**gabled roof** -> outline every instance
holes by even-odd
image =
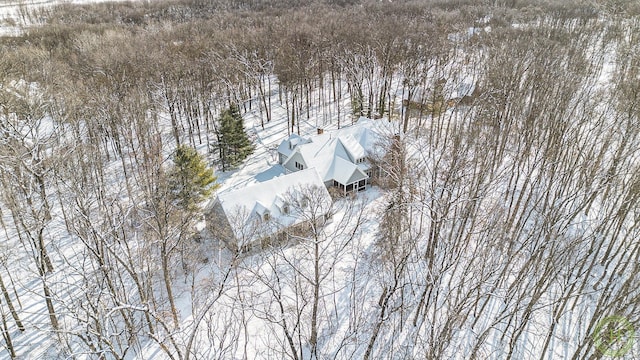
[[[392,133],[392,124],[385,120],[373,120],[361,117],[356,124],[327,133],[308,138],[308,139],[293,135],[281,143],[279,151],[284,154],[292,140],[296,140],[298,145],[286,153],[287,159],[282,165],[287,166],[292,161],[295,153],[299,153],[307,166],[316,168],[324,182],[334,180],[338,181],[350,179],[357,170],[366,178],[365,172],[367,167],[358,167],[357,160],[363,158],[369,152],[373,152],[376,144],[383,138],[383,134]],[[335,159],[343,159],[343,161]]]
[[[286,139],[281,142],[278,148],[278,152],[288,157],[290,156],[294,149],[297,145],[307,143],[311,140],[302,137],[294,133],[292,134]]]
[[[352,162],[356,162],[359,159],[365,157],[365,149],[352,134],[348,134],[340,137],[338,139],[341,143],[348,154]]]
[[[283,212],[284,207],[287,202],[281,194],[277,194],[274,201],[274,205],[277,207],[280,212]]]
[[[332,179],[344,185],[348,185],[351,179],[355,176],[358,180],[365,179],[368,177],[357,165],[344,159],[340,157],[335,157],[330,170],[330,174]]]
[[[262,216],[267,213],[271,213],[269,211],[269,206],[265,204],[264,204],[260,201],[256,201],[255,204],[254,208],[254,212],[259,215]]]
[[[284,206],[287,200],[307,187],[317,187],[321,193],[322,206],[328,210],[332,202],[331,198],[318,173],[313,167],[297,172],[280,176],[264,182],[254,184],[241,189],[223,192],[218,195],[218,200],[231,226],[236,238],[241,238],[243,234],[247,234],[247,229],[253,226],[267,212],[272,221],[260,227],[259,232],[252,235],[254,240],[270,235],[285,227],[297,224],[302,221],[297,214],[289,213],[284,213]],[[241,218],[242,224],[234,223],[230,220]]]
[[[313,166],[320,175],[324,182],[332,179],[329,172],[334,158],[336,156],[342,156],[346,158],[347,154],[341,144],[339,148],[335,146],[339,143],[334,139],[325,138],[322,134],[324,141],[312,141],[308,143],[297,146],[283,165],[286,167],[289,163],[293,161],[295,153],[299,153],[302,157],[307,166]]]

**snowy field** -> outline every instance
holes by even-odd
[[[121,2],[124,0],[35,0],[0,0],[0,36],[15,36],[19,35],[24,27],[32,26],[33,24],[30,20],[30,13],[35,10],[62,4],[85,4],[101,2]]]

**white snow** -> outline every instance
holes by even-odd
[[[326,177],[328,180],[332,179],[342,184],[349,184],[349,181],[354,175],[357,171],[362,178],[367,178],[366,174],[362,173],[358,166],[350,162],[339,156],[336,156],[327,172]]]
[[[277,350],[284,338],[277,319],[295,320],[297,306],[303,306],[301,320],[305,326],[308,297],[312,264],[310,246],[317,243],[302,241],[294,246],[274,249],[243,259],[233,275],[235,289],[226,291],[216,299],[216,286],[223,286],[224,268],[230,256],[213,242],[207,242],[210,252],[217,250],[217,259],[194,275],[194,288],[214,290],[201,290],[200,299],[187,282],[175,284],[178,306],[182,315],[180,332],[197,331],[198,358],[277,358]],[[230,212],[239,210],[262,215],[267,213],[280,224],[292,224],[296,219],[283,210],[291,188],[312,184],[324,189],[322,181],[332,178],[344,180],[364,164],[353,165],[352,160],[373,147],[380,137],[374,132],[361,130],[366,122],[384,128],[385,135],[394,135],[393,125],[385,120],[361,120],[354,125],[334,130],[335,118],[323,119],[326,134],[313,136],[320,120],[302,120],[301,135],[291,134],[291,144],[321,165],[286,175],[285,169],[276,163],[279,150],[288,157],[292,150],[285,142],[279,143],[287,132],[286,112],[283,107],[274,105],[273,120],[260,129],[256,110],[244,115],[257,143],[256,152],[238,170],[219,174],[222,187],[220,198]],[[365,343],[372,320],[361,314],[376,314],[381,287],[389,281],[384,267],[376,262],[375,238],[379,221],[377,212],[384,204],[385,196],[378,188],[372,188],[352,199],[340,199],[333,205],[337,210],[323,232],[333,235],[322,244],[324,273],[321,308],[325,328],[320,337],[324,344],[322,358],[359,358],[363,351],[353,343]],[[17,350],[21,359],[40,359],[60,357],[54,336],[50,333],[41,291],[41,283],[29,257],[30,251],[11,228],[12,221],[6,209],[0,209],[4,218],[3,255],[7,257],[7,277],[16,283],[21,297],[21,313],[29,330],[23,334],[15,331]],[[406,288],[432,281],[436,298],[425,312],[432,314],[416,329],[410,325],[399,329],[402,334],[382,334],[378,342],[398,351],[396,357],[412,358],[419,355],[420,346],[429,347],[424,328],[440,332],[441,321],[448,315],[455,320],[455,310],[448,305],[464,293],[464,285],[474,273],[474,268],[491,264],[493,254],[487,251],[475,259],[472,247],[479,246],[471,241],[461,258],[468,268],[443,271],[442,278],[436,280],[421,259],[410,259]],[[57,270],[48,277],[56,293],[56,304],[64,322],[64,313],[73,311],[73,300],[79,291],[78,273],[86,256],[81,242],[66,233],[59,209],[54,209],[54,218],[45,231]],[[487,305],[477,326],[471,328],[464,324],[449,341],[454,344],[480,336],[479,331],[488,331],[487,345],[480,349],[480,355],[494,360],[506,356],[501,336],[511,330],[508,325],[498,320],[513,303],[514,296],[505,290],[518,279],[514,274],[497,287],[495,293],[487,294]],[[588,289],[594,293],[576,299],[576,311],[567,311],[558,319],[564,337],[554,337],[546,358],[567,357],[573,345],[584,339],[584,326],[574,326],[591,318],[589,301],[597,301],[598,289]],[[540,349],[537,325],[545,326],[552,321],[547,306],[533,312],[535,320],[529,323],[523,340],[516,345],[515,357],[524,356],[523,343],[533,349]],[[572,224],[564,236],[579,238],[583,233],[590,237],[597,229],[587,227],[608,214],[597,210],[575,222],[585,224],[583,230]],[[483,197],[481,209],[487,213],[486,227],[491,228],[493,219],[501,216],[499,187],[494,194]],[[127,359],[165,358],[155,342],[150,341],[142,348],[130,353]],[[363,210],[365,220],[353,238],[349,240],[349,220],[356,218],[355,210],[346,207],[354,203]],[[280,315],[272,295],[275,274],[284,284],[279,290],[287,311]],[[439,150],[417,142],[411,150],[431,156]],[[105,311],[104,316],[111,316],[119,309],[143,311],[143,307],[123,304]],[[498,259],[510,263],[515,274],[526,258],[526,254],[516,259]],[[108,177],[121,178],[119,163],[107,166]],[[464,359],[471,349],[466,348],[450,354],[452,359]],[[196,328],[199,315],[210,317],[209,327]],[[115,181],[110,196],[125,197],[118,187],[122,181]],[[613,72],[613,60],[604,64],[603,78]],[[473,86],[450,90],[460,95],[473,92]],[[420,338],[423,344],[407,347],[412,336]],[[46,135],[50,127],[46,119],[39,130]],[[478,292],[491,285],[492,277],[478,288]],[[605,268],[595,264],[592,278]],[[398,321],[394,314],[387,314],[389,322]],[[441,247],[442,263],[449,261]],[[317,168],[324,168],[326,179],[317,172]],[[205,224],[200,220],[195,227],[201,231]],[[460,289],[452,289],[449,284],[460,284]],[[555,301],[548,293],[542,298]],[[450,190],[437,188],[433,192]],[[444,240],[439,246],[448,247]],[[425,223],[432,219],[425,215]]]
[[[36,10],[62,4],[87,4],[105,2],[138,2],[130,0],[8,0],[4,1],[0,1],[0,36],[17,36],[21,35],[24,29],[33,26],[38,26],[30,18],[30,13]]]
[[[279,150],[283,156],[288,156],[283,165],[292,170],[292,163],[295,158],[294,154],[299,154],[307,166],[316,168],[324,182],[337,181],[344,185],[349,184],[349,179],[356,177],[365,179],[369,177],[358,167],[359,161],[364,160],[366,154],[374,151],[375,147],[387,136],[393,135],[394,123],[390,122],[385,119],[375,120],[360,118],[356,124],[333,131],[303,139],[296,135],[292,135],[289,139],[285,139],[279,146]],[[288,151],[289,147],[293,147],[293,151]]]
[[[323,182],[314,167],[300,171],[279,176],[269,180],[251,185],[242,189],[226,191],[218,194],[218,200],[224,212],[229,219],[241,214],[244,220],[242,224],[232,224],[232,228],[237,238],[241,238],[244,229],[252,227],[255,222],[265,221],[264,216],[269,215],[268,224],[274,226],[261,227],[260,233],[254,236],[259,237],[267,237],[281,228],[291,226],[299,223],[304,220],[297,214],[291,211],[285,211],[284,206],[309,188],[316,188],[322,193],[323,207],[328,209],[331,202],[331,198]]]

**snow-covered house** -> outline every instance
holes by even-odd
[[[247,249],[261,244],[265,245],[290,232],[297,226],[303,226],[305,222],[309,220],[309,213],[314,212],[324,216],[328,213],[332,203],[332,199],[316,169],[310,168],[296,173],[283,175],[264,182],[256,183],[240,189],[223,192],[218,195],[207,212],[209,218],[207,223],[212,225],[209,230],[219,239],[223,241],[232,249]]]
[[[319,130],[317,136],[304,137],[294,134],[283,141],[278,148],[279,163],[285,168],[288,173],[295,173],[312,167],[316,169],[326,187],[337,187],[344,193],[364,190],[369,183],[374,171],[373,167],[368,157],[382,137],[375,129],[379,123],[385,121],[361,118],[356,124],[328,133]]]

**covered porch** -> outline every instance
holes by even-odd
[[[349,193],[354,193],[365,190],[369,176],[357,165],[337,156],[332,165],[332,176],[331,176],[333,187],[339,189],[343,195],[347,195]],[[330,181],[327,185],[328,187],[331,183]]]
[[[347,184],[343,184],[335,180],[334,179],[333,186],[339,189],[342,193],[345,196],[350,193],[355,193],[357,192],[366,190],[366,185],[367,181],[366,179],[362,179],[362,180],[355,181]]]

